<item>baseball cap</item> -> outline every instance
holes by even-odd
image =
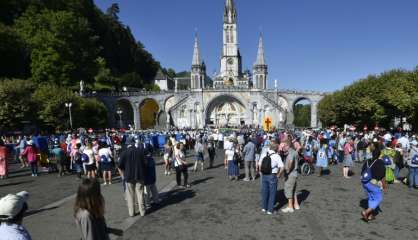
[[[4,197],[0,199],[0,219],[3,220],[10,220],[12,219],[21,212],[25,205],[29,197],[29,193],[25,191],[21,191],[21,192],[14,194],[9,194]]]

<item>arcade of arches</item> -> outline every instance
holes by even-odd
[[[233,97],[227,95],[223,95],[216,98],[209,104],[207,111],[207,118],[206,122],[211,125],[218,127],[236,127],[245,124],[245,108],[243,104],[238,100]]]
[[[117,122],[116,126],[120,128],[129,128],[130,124],[132,127],[134,124],[134,112],[131,104],[128,100],[122,99],[116,103],[116,112],[114,113],[114,117],[116,124]]]
[[[311,126],[311,103],[308,99],[304,98],[300,98],[295,102],[293,107],[294,117],[294,125],[297,127],[307,127]]]
[[[158,103],[155,100],[151,99],[145,99],[141,104],[139,107],[139,113],[141,117],[140,119],[141,129],[151,129],[155,127],[158,123],[157,122],[159,111],[160,111]]]

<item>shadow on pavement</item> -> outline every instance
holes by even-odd
[[[189,184],[193,185],[191,186],[196,185],[197,185],[201,183],[204,183],[208,180],[213,179],[213,177],[206,177],[206,178],[195,180]]]
[[[310,191],[304,189],[302,190],[301,190],[299,194],[297,196],[299,204],[300,204],[307,200],[308,196],[310,195]]]
[[[21,181],[12,183],[2,184],[1,183],[0,187],[13,186],[19,185],[22,184],[34,182],[34,180],[28,180],[26,181]]]
[[[284,207],[287,203],[288,205],[288,201],[285,196],[284,191],[282,188],[281,190],[279,190],[276,194],[277,203],[276,205],[276,209],[280,209]]]
[[[285,197],[284,190],[282,189],[278,191],[276,197],[277,200],[276,209],[280,209],[287,205],[288,203],[288,199]],[[304,189],[300,191],[300,192],[297,196],[299,204],[302,204],[307,199],[310,194],[310,191]]]
[[[27,212],[26,211],[25,217],[26,217],[36,214],[46,211],[53,210],[59,208],[56,206],[53,207],[40,209],[35,210],[31,210]]]
[[[108,227],[107,230],[109,234],[112,234],[119,237],[123,236],[123,230],[119,229],[112,228]]]
[[[165,193],[162,197],[162,201],[158,204],[154,205],[149,209],[147,211],[147,215],[150,214],[170,205],[176,204],[188,199],[192,198],[196,195],[194,191],[189,189],[185,190],[181,189],[176,189]]]

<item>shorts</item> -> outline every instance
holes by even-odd
[[[86,164],[85,167],[86,167],[86,171],[95,171],[97,169],[95,165],[96,164],[92,164],[90,165]]]
[[[295,195],[296,191],[296,187],[297,177],[295,176],[288,176],[288,177],[284,184],[284,189],[285,197],[288,199],[292,199]]]
[[[112,163],[110,162],[105,162],[107,163],[102,162],[101,165],[101,170],[104,171],[112,171]]]

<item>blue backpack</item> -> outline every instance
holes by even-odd
[[[412,157],[411,162],[412,164],[417,165],[418,165],[418,154],[416,154]]]
[[[389,156],[385,155],[384,155],[382,159],[383,161],[385,166],[392,165],[392,161]]]
[[[85,163],[89,162],[89,156],[87,154],[83,153],[82,155],[81,153],[81,162]]]
[[[377,160],[375,160],[369,167],[368,164],[368,160],[366,163],[366,167],[362,173],[361,174],[361,182],[364,184],[366,184],[372,180],[372,175],[371,168],[373,165]]]
[[[104,163],[106,163],[110,162],[110,158],[109,158],[105,155],[101,155],[100,157],[100,161]]]

